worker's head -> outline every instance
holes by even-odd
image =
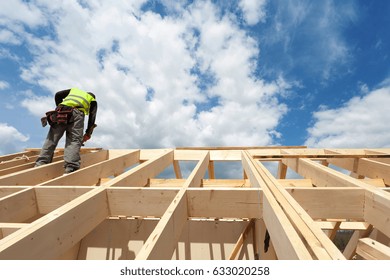
[[[95,93],[94,95],[92,92],[86,92],[89,94],[92,96],[93,96],[94,99],[96,99]]]

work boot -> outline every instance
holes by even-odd
[[[77,170],[78,169],[76,169],[72,167],[66,167],[65,170],[65,172],[63,173],[67,174],[71,173]]]

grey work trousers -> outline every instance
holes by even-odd
[[[84,113],[76,109],[73,109],[71,118],[67,124],[55,124],[51,126],[39,156],[36,161],[35,167],[52,162],[54,152],[57,146],[59,141],[62,137],[66,130],[66,138],[64,152],[64,168],[70,168],[76,170],[80,168],[80,149],[82,144],[84,125]]]

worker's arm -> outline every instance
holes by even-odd
[[[68,89],[60,91],[55,94],[55,101],[57,107],[66,97],[69,94],[70,90],[71,89]]]
[[[93,126],[94,126],[97,113],[97,103],[96,101],[92,101],[90,105],[90,110],[89,115],[87,128],[86,130],[86,134],[89,134],[89,132]]]

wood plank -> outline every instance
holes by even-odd
[[[251,188],[247,189],[231,189],[227,188],[209,189],[198,189],[190,188],[187,193],[189,217],[202,217],[225,218],[262,218],[262,207],[263,191],[259,189],[255,189]]]
[[[215,174],[214,161],[210,161],[209,164],[208,170],[209,178],[210,179],[215,179]]]
[[[386,235],[390,237],[390,193],[379,190],[376,191],[366,191],[365,197],[364,216],[365,221],[371,224]]]
[[[55,210],[49,214],[33,222],[28,226],[22,228],[13,234],[6,237],[0,240],[0,259],[5,260],[30,260],[37,259],[44,260],[57,259],[62,255],[66,253],[86,235],[105,219],[109,214],[106,192],[106,188],[97,188],[75,199],[71,202]]]
[[[160,173],[168,166],[173,163],[173,158],[174,154],[172,149],[166,149],[159,153],[153,158],[144,162],[137,166],[129,170],[104,184],[104,186],[121,186],[142,187],[147,184],[149,179],[154,177]]]
[[[187,222],[187,204],[186,189],[182,188],[177,194],[157,225],[135,258],[137,260],[166,260],[171,259],[184,226]]]
[[[29,224],[23,223],[0,223],[0,233],[3,233],[1,234],[0,235],[0,239],[1,239],[15,232],[21,228]]]
[[[178,194],[178,189],[143,188],[123,187],[110,187],[107,191],[107,195],[110,207],[111,216],[133,216],[148,217],[146,216],[162,217],[174,198]]]
[[[14,187],[10,186],[12,187],[0,187],[0,198],[2,198],[11,194],[18,192],[27,188],[29,187]]]
[[[353,258],[356,252],[356,250],[359,239],[366,237],[368,237],[371,233],[373,229],[372,225],[369,225],[367,229],[365,230],[359,231],[361,230],[355,230],[350,239],[348,243],[343,252],[343,254],[347,260],[349,260]]]
[[[360,239],[357,246],[356,253],[366,260],[390,260],[390,247],[387,246],[377,241],[370,238],[364,238]]]
[[[191,188],[197,189],[196,188],[200,187],[202,178],[203,178],[208,166],[210,158],[209,152],[203,152],[202,157],[189,176],[186,181],[169,206],[154,230],[147,240],[139,253],[136,257],[136,259],[171,259],[179,239],[184,226],[187,222],[188,216],[188,206],[186,189]]]
[[[250,187],[250,183],[249,180],[239,179],[202,179],[201,182],[201,187],[206,188],[219,188],[217,187],[224,188],[228,187],[233,188],[246,188]],[[181,187],[183,186],[186,179],[160,179],[152,178],[154,179],[150,179],[149,184],[150,187],[162,187],[160,188],[169,187]]]
[[[29,159],[33,161],[28,163],[18,165],[0,170],[0,176],[3,176],[17,172],[29,169],[34,167],[35,165],[35,159],[39,156],[35,156],[37,157],[33,157]],[[53,161],[51,162],[57,162],[63,160],[63,156],[62,155],[60,156],[53,157]]]
[[[312,259],[311,255],[302,241],[281,207],[267,187],[263,179],[256,170],[255,165],[251,158],[247,153],[243,152],[242,155],[242,164],[248,177],[251,182],[252,187],[257,188],[263,188],[263,219],[272,237],[274,246],[278,259],[285,259],[289,260],[296,259]]]
[[[286,189],[305,211],[309,214],[312,219],[345,219],[364,220],[364,215],[365,191],[359,188],[352,188],[343,187],[345,188],[330,187],[328,188],[286,188]]]
[[[48,187],[34,187],[38,208],[39,213],[45,215],[58,208],[70,202],[80,196],[94,189],[93,188],[83,187],[74,187],[66,186]]]
[[[0,222],[18,223],[22,223],[38,215],[39,214],[37,204],[37,202],[34,189],[30,188],[25,189],[17,192],[4,197],[0,199]]]
[[[277,181],[284,187],[297,187],[308,188],[312,188],[313,186],[311,179],[278,179]]]
[[[201,183],[203,178],[209,165],[210,158],[210,154],[211,153],[207,152],[203,154],[203,158],[199,160],[199,161],[185,182],[183,186],[184,188],[201,187]]]
[[[339,228],[341,230],[357,230],[364,231],[368,229],[369,228],[369,224],[364,222],[353,222],[341,221]],[[337,222],[325,221],[316,221],[317,224],[324,230],[330,230],[334,228],[335,228]]]
[[[23,158],[30,157],[38,154],[36,153],[38,152],[30,151],[26,151],[22,152],[19,152],[6,155],[1,155],[0,158],[0,164],[11,161],[17,160]]]
[[[277,176],[278,179],[285,179],[286,177],[287,171],[287,167],[284,163],[280,161],[278,165],[278,169]]]
[[[36,185],[41,183],[63,175],[63,161],[59,161],[57,162],[51,163],[34,168],[21,171],[0,177],[0,185],[5,186],[15,185],[31,186]],[[81,168],[88,166],[95,163],[106,159],[108,153],[105,149],[97,152],[81,155]]]
[[[128,150],[122,152],[122,153],[110,158],[84,168],[80,169],[65,176],[58,177],[40,184],[42,186],[60,186],[73,185],[76,181],[78,186],[90,186],[98,184],[99,180],[106,177],[114,176],[123,172],[126,168],[139,162],[140,156],[140,150]]]
[[[304,239],[312,253],[319,259],[344,259],[344,257],[334,244],[315,223],[305,210],[293,198],[283,187],[279,185],[277,181],[265,167],[260,162],[256,162],[255,167],[257,171],[263,179],[267,188],[268,188],[272,194],[281,205],[286,214],[289,218],[293,225]]]
[[[251,220],[247,225],[243,231],[240,235],[228,259],[231,260],[235,260],[244,243],[246,239],[248,234],[249,234],[250,230],[253,230],[254,224],[254,220]]]
[[[365,196],[364,213],[364,220],[373,225],[388,236],[390,236],[390,193],[384,191],[366,183],[364,181],[356,179],[321,165],[308,159],[298,159],[299,165],[297,172],[306,178],[311,178],[314,184],[321,187],[337,186],[340,187],[358,187],[366,190]],[[292,160],[284,160],[288,166]]]
[[[176,177],[176,179],[182,179],[182,177],[183,179],[182,174],[179,162],[180,161],[174,160],[173,164],[174,170]]]

